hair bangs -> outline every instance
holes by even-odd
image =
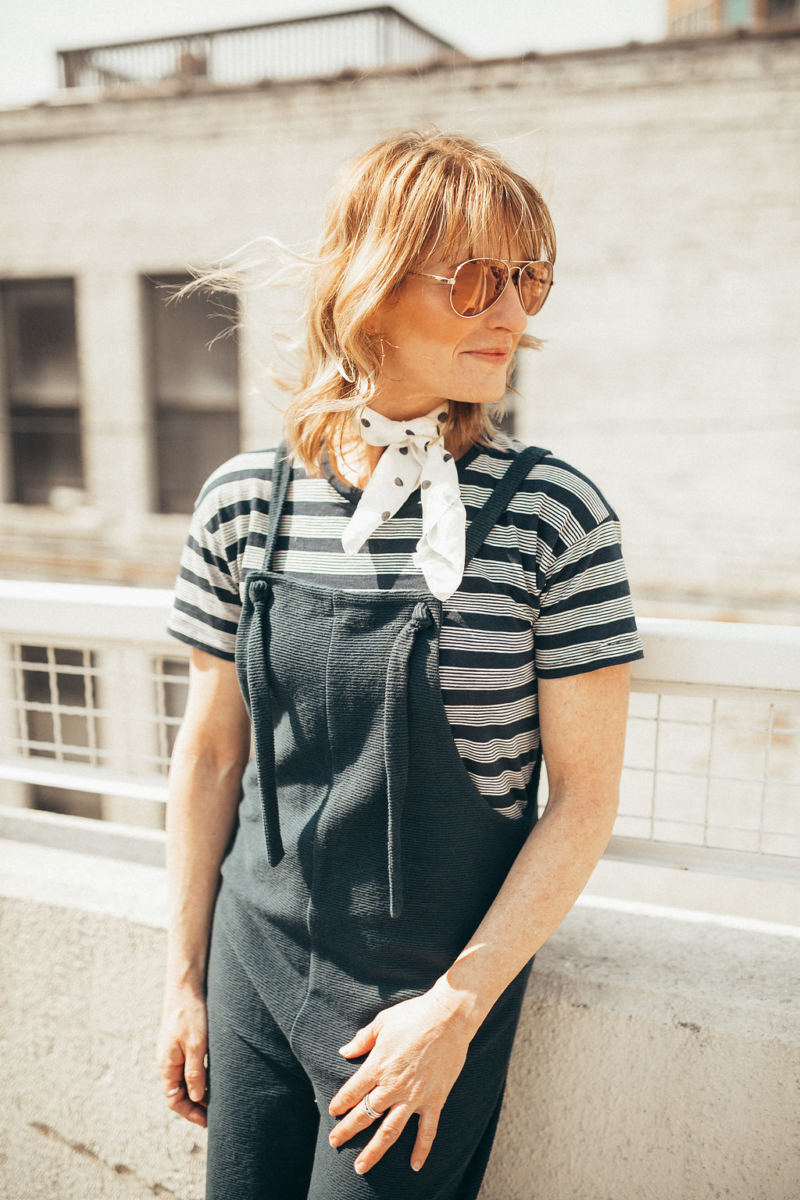
[[[540,204],[535,206],[514,179],[498,179],[491,175],[482,178],[473,171],[457,180],[450,180],[440,196],[437,217],[425,246],[425,256],[453,263],[476,257],[498,257],[521,260],[555,259],[555,239],[549,215],[543,220]]]

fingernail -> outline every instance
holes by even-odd
[[[177,1094],[181,1089],[180,1084],[170,1090],[166,1093],[167,1097],[171,1097]]]
[[[366,1164],[362,1162],[355,1162],[354,1167],[355,1171],[360,1174],[364,1173],[366,1169]]]
[[[338,1053],[342,1054],[346,1053],[349,1048],[349,1044],[345,1044],[339,1048]]]
[[[421,1163],[413,1162],[412,1160],[411,1166],[413,1171],[418,1172],[421,1168],[422,1164]]]

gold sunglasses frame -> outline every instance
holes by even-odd
[[[554,264],[547,260],[506,260],[490,257],[482,257],[464,261],[457,265],[452,278],[416,271],[408,272],[413,275],[429,278],[450,285],[450,304],[454,314],[464,319],[474,319],[485,314],[496,304],[505,292],[512,277],[516,274],[515,286],[521,305],[527,316],[535,316],[540,312],[546,301],[554,284],[554,280],[551,275],[546,295],[534,314],[527,314],[520,289],[521,272],[528,266],[546,263],[554,272]],[[464,267],[476,263],[488,263],[501,263],[508,269],[508,276],[502,290],[489,305],[478,313],[472,314],[459,313],[453,303],[453,291],[459,271]]]

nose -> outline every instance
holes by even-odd
[[[495,303],[487,312],[488,324],[491,328],[503,328],[515,333],[524,333],[529,318],[522,305],[518,291],[516,275],[512,275],[499,299]]]

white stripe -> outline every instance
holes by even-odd
[[[550,615],[544,609],[537,625],[537,631],[540,636],[550,636],[585,629],[598,625],[602,626],[620,617],[625,618],[629,612],[629,605],[627,599],[619,598],[598,604],[581,606],[563,613]]]
[[[529,730],[508,738],[497,737],[488,742],[479,742],[460,737],[455,739],[461,756],[475,762],[492,764],[500,758],[520,756],[538,748],[539,740],[537,731]]]
[[[506,594],[500,593],[464,592],[457,593],[445,603],[444,608],[446,612],[462,612],[466,613],[475,612],[492,616],[510,617],[528,622],[533,618],[530,608],[515,600]]]
[[[504,796],[513,790],[524,790],[533,772],[535,764],[531,763],[517,771],[505,770],[497,777],[484,776],[474,772],[468,771],[469,775],[483,796]]]
[[[494,654],[531,652],[533,645],[532,629],[528,626],[521,631],[506,632],[470,629],[469,627],[443,623],[440,635],[440,646],[460,651],[489,653]]]
[[[611,515],[607,507],[602,502],[596,490],[572,472],[546,459],[541,462],[541,471],[537,466],[537,477],[543,481],[554,483],[560,488],[571,493],[584,504],[599,524]]]
[[[478,669],[455,666],[440,666],[440,680],[443,687],[454,689],[460,686],[465,690],[476,690],[511,689],[533,681],[534,675],[533,660],[529,661],[520,666],[509,669],[487,667]]]
[[[514,702],[499,703],[482,706],[449,704],[444,705],[449,722],[452,726],[481,727],[492,725],[510,725],[522,720],[535,720],[538,710],[536,693],[534,692]]]
[[[557,561],[559,571],[565,566],[571,566],[580,561],[586,554],[589,549],[594,550],[607,547],[614,544],[620,540],[620,528],[618,522],[609,520],[587,532],[582,532],[577,542],[566,549],[559,557]]]

